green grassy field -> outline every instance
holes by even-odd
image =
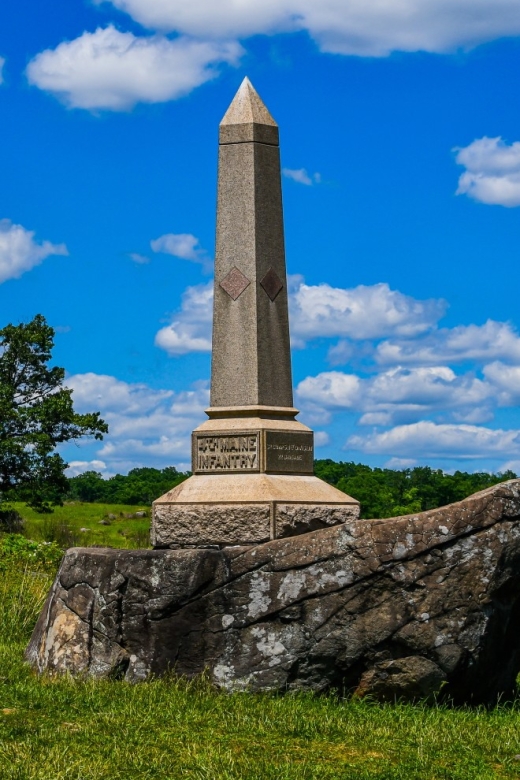
[[[99,545],[115,547],[129,547],[140,548],[149,546],[150,507],[74,502],[69,502],[60,507],[55,507],[53,514],[39,514],[22,503],[11,504],[25,520],[24,533],[31,539],[47,541],[57,541],[62,547]],[[142,511],[146,512],[146,517],[141,519],[125,517]],[[111,514],[116,519],[108,519]]]
[[[0,555],[0,780],[108,780],[193,778],[199,780],[327,780],[331,778],[358,778],[362,780],[479,780],[520,777],[520,703],[491,710],[403,705],[384,705],[329,696],[226,694],[215,691],[204,678],[191,682],[170,678],[133,685],[120,681],[38,677],[22,662],[23,651],[56,570],[56,545],[41,545],[33,550],[22,540],[20,548]]]

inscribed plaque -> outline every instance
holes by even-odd
[[[313,474],[314,449],[313,444],[313,433],[302,432],[302,433],[279,431],[265,431],[265,440],[266,462],[265,468],[267,472],[284,472]]]
[[[193,438],[193,472],[198,473],[204,473],[247,472],[259,470],[259,440],[258,433],[248,433],[230,435],[226,434],[205,435],[195,434]]]

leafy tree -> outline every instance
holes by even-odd
[[[98,413],[79,414],[73,410],[72,391],[62,386],[65,374],[64,368],[49,366],[54,342],[54,331],[41,314],[27,324],[9,325],[0,330],[0,509],[8,500],[22,500],[38,512],[50,512],[52,506],[60,503],[68,488],[68,481],[64,474],[67,465],[55,450],[57,445],[86,436],[102,439],[108,428]]]
[[[69,490],[67,496],[72,499],[87,502],[94,502],[135,505],[140,504],[151,504],[153,500],[164,494],[190,476],[189,472],[179,472],[172,466],[161,470],[149,467],[143,467],[132,469],[126,476],[118,474],[105,480],[100,473],[92,471],[85,472],[79,476],[69,479]]]
[[[384,518],[424,511],[449,504],[463,499],[472,494],[503,481],[516,478],[516,474],[511,471],[496,475],[483,472],[470,474],[465,472],[457,471],[453,474],[445,474],[442,470],[426,467],[398,470],[375,468],[362,464],[335,462],[329,459],[315,461],[315,474],[361,502],[361,518]]]

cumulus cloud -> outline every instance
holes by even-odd
[[[473,142],[466,147],[457,149],[456,162],[466,168],[465,172],[460,176],[456,195],[465,194],[472,198],[485,204],[512,207],[520,206],[520,142],[515,142],[509,145],[504,142],[501,137],[492,138],[484,137]]]
[[[363,405],[366,411],[359,423],[364,424],[377,424],[389,425],[399,416],[418,418],[432,413],[451,414],[459,421],[474,422],[481,422],[490,418],[490,407],[493,390],[487,383],[470,374],[459,376],[450,368],[446,366],[412,368],[397,368],[384,372],[365,382]],[[380,419],[376,421],[374,413],[380,415]]]
[[[366,454],[386,454],[394,457],[445,458],[458,458],[477,459],[485,457],[503,457],[505,452],[513,456],[520,455],[520,431],[495,429],[472,425],[437,424],[430,421],[420,421],[409,425],[401,425],[384,432],[374,432],[365,436],[353,435],[345,442],[348,448],[361,451]]]
[[[150,245],[154,253],[165,253],[186,260],[201,264],[206,271],[210,270],[212,266],[211,261],[206,251],[201,246],[198,238],[191,234],[175,234],[169,233],[151,241]]]
[[[418,300],[390,288],[386,282],[370,286],[360,285],[352,289],[335,288],[327,284],[308,286],[301,279],[293,288],[290,298],[291,312],[291,325],[297,345],[303,345],[307,339],[322,337],[344,337],[354,339],[379,339],[390,335],[410,337],[416,336],[431,329],[444,314],[447,304],[441,300]]]
[[[414,460],[444,456],[448,434],[455,440],[460,431],[460,452],[453,443],[455,457],[490,457],[495,435],[479,425],[492,419],[496,408],[517,405],[520,399],[520,338],[511,324],[491,321],[481,326],[472,325],[437,330],[437,321],[446,310],[444,301],[420,301],[392,290],[385,284],[349,289],[334,288],[326,284],[310,286],[299,276],[288,279],[293,334],[300,345],[312,339],[343,337],[334,349],[345,357],[364,349],[370,371],[379,366],[379,371],[365,375],[332,370],[304,378],[296,387],[296,396],[309,424],[322,428],[330,423],[335,413],[348,412],[360,425],[373,427],[372,433],[351,438],[349,446],[395,458]],[[184,294],[180,311],[174,315],[172,323],[159,331],[155,343],[173,355],[211,350],[212,284],[189,287]],[[500,440],[504,445],[503,457],[515,457],[511,435],[506,431]],[[415,443],[421,433],[436,434],[423,454]],[[458,372],[449,364],[470,360],[476,367],[473,371]],[[322,430],[316,440],[317,446],[327,443],[326,432]],[[392,446],[407,434],[401,450]],[[158,451],[169,444],[158,440],[154,445]],[[479,435],[484,443],[480,451],[477,446]],[[374,346],[386,334],[392,337]],[[468,450],[467,441],[477,448]],[[124,441],[130,441],[130,429]],[[420,427],[426,420],[430,427]],[[406,450],[408,440],[412,449]]]
[[[377,346],[375,357],[378,364],[423,364],[456,363],[466,361],[475,361],[480,362],[500,359],[515,363],[520,363],[520,337],[511,324],[489,320],[481,326],[472,324],[467,326],[463,325],[450,329],[439,329],[427,335],[423,338],[412,341],[406,340],[384,341]]]
[[[130,384],[109,375],[104,375],[88,372],[88,373],[73,375],[67,378],[66,384],[73,392],[75,405],[81,410],[90,410],[92,406],[101,409],[105,412],[115,412],[127,415],[141,415],[174,398],[174,391],[154,390],[143,383]]]
[[[328,284],[306,285],[302,277],[294,276],[289,279],[289,303],[291,318],[292,344],[297,347],[303,347],[308,340],[319,338],[381,339],[386,336],[416,336],[432,328],[445,311],[446,303],[441,300],[418,300],[391,289],[384,283],[371,286],[360,286],[349,289],[332,287]],[[210,283],[188,288],[183,297],[181,311],[174,315],[172,323],[159,331],[156,337],[156,344],[173,355],[209,351],[211,347],[210,331],[213,288]]]
[[[98,473],[102,473],[107,471],[107,467],[104,461],[95,459],[88,461],[75,460],[70,462],[67,469],[65,470],[65,474],[70,478],[77,476],[87,471],[94,471]],[[104,475],[108,477],[108,474]]]
[[[320,447],[328,445],[330,442],[330,437],[326,431],[315,431],[314,436],[314,443],[316,447]]]
[[[412,468],[417,465],[417,461],[415,459],[405,458],[392,458],[385,463],[385,468],[399,470],[410,468]]]
[[[362,413],[359,423],[363,425],[389,426],[397,422],[416,420],[432,414],[450,415],[454,420],[475,423],[490,419],[495,390],[490,384],[477,378],[472,373],[458,376],[448,366],[418,368],[395,368],[366,379],[336,371],[324,372],[314,377],[308,377],[298,384],[296,393],[300,401],[322,406],[329,410],[350,410]]]
[[[512,460],[508,461],[501,466],[499,470],[502,474],[507,471],[513,471],[516,475],[520,475],[520,460]]]
[[[109,425],[109,433],[105,438],[102,446],[96,453],[98,462],[103,462],[109,471],[126,470],[140,464],[169,465],[189,460],[191,430],[199,424],[209,403],[209,390],[206,382],[196,383],[191,390],[176,393],[170,390],[154,389],[143,383],[128,383],[109,375],[86,373],[68,377],[65,384],[73,390],[74,405],[80,412],[98,410]],[[101,467],[93,467],[94,460],[77,460],[69,465],[79,473],[90,468],[101,471]]]
[[[46,241],[39,243],[34,240],[35,233],[26,229],[22,225],[14,224],[9,219],[1,219],[0,224],[0,283],[10,279],[18,278],[27,271],[38,265],[50,255],[69,255],[65,244],[56,244]]]
[[[308,377],[299,383],[296,390],[299,399],[312,402],[328,408],[356,409],[359,405],[362,393],[362,380],[354,374],[345,374],[340,372],[332,371],[321,373],[314,377]]]
[[[282,172],[284,176],[296,182],[307,186],[311,186],[315,183],[321,183],[321,174],[317,172],[309,175],[305,168],[297,169],[282,168]]]
[[[181,310],[175,314],[171,323],[157,332],[155,339],[155,344],[166,351],[171,355],[177,356],[193,352],[209,352],[211,348],[211,330],[212,316],[213,282],[206,284],[188,287],[182,298]]]
[[[511,406],[520,404],[520,367],[507,365],[499,361],[493,361],[495,362],[483,367],[483,373],[487,381],[496,388],[497,394],[497,401],[500,406]]]
[[[175,31],[206,38],[245,37],[261,33],[268,34],[284,31],[306,30],[324,51],[351,55],[370,56],[385,56],[395,50],[407,52],[422,51],[442,53],[469,48],[500,37],[517,35],[520,31],[520,10],[517,0],[403,0],[383,3],[379,0],[323,0],[266,0],[260,3],[255,0],[188,0],[111,0],[113,5],[131,15],[134,19],[148,28]]]
[[[197,41],[181,37],[171,40],[161,36],[138,37],[128,32],[123,33],[110,25],[92,32],[84,32],[79,38],[59,44],[56,49],[43,51],[33,58],[27,68],[27,76],[30,83],[54,95],[71,108],[118,110],[130,110],[137,102],[154,103],[172,100],[187,94],[196,87],[215,77],[223,64],[236,65],[244,51],[237,42]]]

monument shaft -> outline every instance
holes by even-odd
[[[281,185],[280,158],[277,126],[250,83],[246,78],[220,125],[217,224],[215,272],[211,398],[211,408],[255,406],[288,407],[293,406]]]
[[[216,255],[215,268],[213,339],[211,391],[211,407],[262,406],[293,407],[287,294],[279,152],[277,133],[268,136],[277,143],[235,140],[238,134],[220,133]],[[230,275],[238,281],[230,293],[226,288]]]

